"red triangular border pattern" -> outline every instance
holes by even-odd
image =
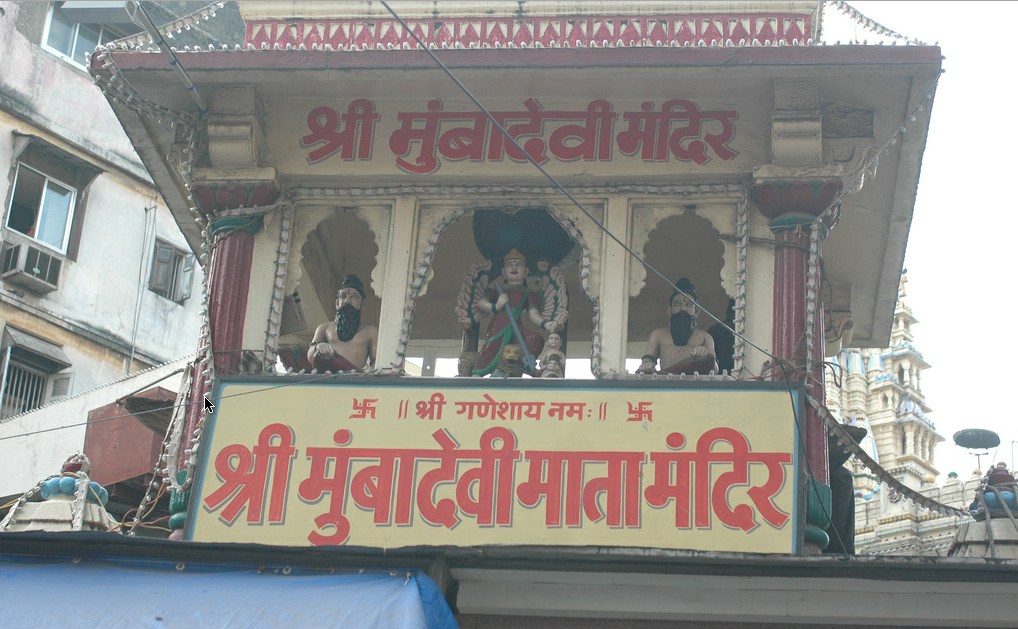
[[[431,20],[412,20],[407,23],[430,48],[493,48],[614,47],[775,45],[782,41],[790,45],[807,45],[805,40],[813,30],[810,14],[782,13],[727,14],[641,17],[609,16],[553,18],[543,17],[518,19],[510,17]],[[370,26],[363,20],[250,21],[246,26],[245,46],[259,49],[294,49],[369,50],[418,49],[418,43],[397,20],[374,20]]]

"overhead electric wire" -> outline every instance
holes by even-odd
[[[399,15],[383,0],[381,4],[392,14],[432,59],[487,117],[512,145],[526,157],[528,161],[544,175],[554,187],[559,190],[604,233],[647,269],[667,283],[676,292],[688,298],[692,297],[676,287],[668,278],[613,233],[560,183],[537,162],[508,132],[491,113],[429,48]],[[700,308],[708,317],[766,356],[776,361],[782,360],[731,327],[708,311]],[[82,422],[64,426],[0,437],[0,441],[25,436],[81,426],[90,422]],[[123,418],[154,411],[142,411],[138,413],[109,417],[91,422],[104,421]],[[286,383],[258,390],[269,390],[303,383],[307,381]],[[805,376],[820,384],[810,373]],[[186,407],[196,403],[188,402],[178,406]],[[334,373],[324,377],[334,377]]]
[[[129,418],[156,412],[186,408],[198,404],[204,405],[204,400],[193,402],[186,402],[165,407],[146,410],[87,421],[10,435],[0,436],[0,441],[12,439],[99,423],[119,419]],[[288,381],[280,384],[218,397],[212,403],[217,404],[219,400],[242,396],[297,385],[306,384],[311,380],[316,381],[340,377],[342,373],[331,373],[327,374],[303,374],[304,378],[299,381]]]
[[[670,280],[613,233],[532,157],[503,126],[493,115],[453,73],[428,47],[400,16],[383,0],[381,3],[416,41],[431,58],[470,99],[514,147],[526,157],[527,161],[540,171],[554,187],[559,190],[604,233],[646,268],[666,282],[673,290],[687,298],[697,301],[680,289]],[[765,355],[777,359],[764,349],[731,328],[721,320],[705,309],[700,309],[713,320]]]
[[[554,187],[560,191],[589,219],[605,234],[648,270],[666,282],[671,289],[688,298],[692,297],[676,287],[669,279],[613,233],[532,157],[474,95],[432,51],[398,14],[383,0],[381,3],[417,42],[421,49],[429,55],[432,59],[487,117],[503,135]],[[737,337],[772,360],[781,370],[791,396],[791,381],[786,370],[785,360],[779,358],[729,326],[710,312],[701,308],[708,317],[731,332]],[[147,411],[104,418],[90,422],[84,422],[1,437],[0,441],[9,439],[76,427],[86,424],[125,418],[166,409],[153,409]],[[221,397],[217,400],[307,383],[306,378],[298,382],[291,381],[272,386]],[[797,432],[802,448],[806,449],[793,395],[792,400]],[[812,373],[804,373],[804,378],[818,384],[823,385]],[[202,402],[188,402],[171,408],[187,407],[197,403]],[[818,500],[829,519],[830,514],[822,500]],[[325,374],[322,379],[333,378],[341,374]],[[811,477],[814,476],[807,456],[806,463]],[[200,113],[202,108],[199,102]]]
[[[381,0],[383,5],[432,59],[487,117],[492,123],[514,147],[558,189],[571,201],[604,233],[619,245],[646,268],[666,282],[672,289],[695,302],[696,300],[674,285],[672,281],[645,260],[604,225],[530,155],[508,132],[491,113],[429,48],[409,26],[389,5],[387,1]],[[795,427],[801,446],[806,453],[805,442],[791,385],[783,360],[760,347],[706,310],[700,309],[712,319],[747,343],[775,361],[781,369],[792,404]],[[831,515],[826,505],[819,494],[819,489],[813,484],[813,490],[822,509],[831,523]],[[811,478],[815,478],[808,455],[804,457]],[[836,532],[841,548],[845,548],[844,543]],[[804,376],[816,381],[812,374],[808,373]]]

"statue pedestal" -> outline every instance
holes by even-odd
[[[85,503],[81,529],[74,529],[73,524],[75,503],[72,496],[58,495],[41,502],[27,502],[22,505],[14,519],[3,532],[36,531],[56,532],[80,530],[106,532],[119,524],[113,520],[102,506],[91,502]]]
[[[949,557],[970,557],[1004,559],[1018,559],[1018,529],[1006,518],[995,518],[995,519],[966,523],[961,525],[948,552]],[[989,534],[992,529],[993,545],[993,551],[991,551]]]

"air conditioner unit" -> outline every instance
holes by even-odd
[[[37,294],[44,294],[57,290],[62,262],[61,258],[27,243],[5,242],[0,250],[0,259],[2,259],[2,269],[0,269],[0,276],[4,281],[18,285]]]

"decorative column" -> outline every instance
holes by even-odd
[[[274,183],[209,186],[196,184],[191,187],[194,199],[200,211],[211,219],[207,229],[207,242],[211,244],[207,265],[207,321],[200,332],[198,353],[201,357],[196,364],[185,434],[191,435],[204,413],[203,398],[209,391],[208,350],[210,346],[215,375],[231,375],[239,373],[243,334],[255,236],[262,228],[262,216],[216,216],[230,210],[271,205],[278,195]]]
[[[609,237],[603,237],[600,254],[601,263],[600,302],[603,306],[600,314],[601,348],[601,365],[604,372],[615,370],[619,373],[626,373],[628,316],[629,312],[630,257],[623,247]],[[631,239],[632,222],[628,195],[614,194],[608,196],[605,222],[611,232],[628,244]]]
[[[762,181],[758,178],[753,188],[754,201],[762,214],[770,220],[770,228],[776,239],[774,275],[772,351],[777,359],[771,370],[773,380],[792,380],[805,383],[807,395],[821,402],[825,401],[823,363],[824,359],[824,324],[819,292],[820,274],[819,268],[820,244],[839,217],[839,208],[825,214],[835,203],[842,188],[840,179],[805,181]],[[830,523],[831,501],[827,433],[824,422],[807,403],[799,414],[801,434],[805,447],[809,478],[805,489],[806,503],[805,548],[807,553],[818,553],[830,542],[826,530]]]
[[[274,182],[263,183],[214,185],[195,184],[191,186],[193,201],[207,221],[205,250],[206,309],[199,335],[197,357],[193,370],[183,442],[179,455],[178,466],[187,469],[187,478],[192,472],[196,451],[201,442],[202,429],[205,417],[204,398],[210,391],[212,375],[236,375],[239,371],[255,235],[262,229],[262,216],[245,216],[242,209],[268,206],[274,202],[278,194]],[[186,510],[186,502],[177,499],[178,509]],[[183,517],[177,517],[173,524],[183,527]]]
[[[395,199],[388,229],[387,243],[388,258],[380,292],[376,286],[376,294],[381,298],[378,330],[401,330],[400,338],[390,334],[380,334],[374,368],[401,369],[404,365],[406,345],[409,339],[409,322],[405,318],[409,312],[405,309],[417,298],[413,288],[408,295],[408,289],[414,282],[414,262],[417,252],[415,240],[418,230],[420,215],[416,195],[399,195]],[[417,280],[423,283],[423,277]]]
[[[202,226],[203,310],[195,363],[191,376],[187,412],[177,457],[177,468],[187,472],[175,487],[189,488],[197,451],[201,447],[205,410],[204,399],[210,390],[212,379],[218,375],[231,375],[239,372],[255,236],[263,227],[261,208],[272,205],[278,197],[278,172],[262,162],[266,149],[262,123],[263,101],[256,89],[249,85],[223,86],[215,88],[207,116],[198,125],[204,125],[205,154],[199,157],[198,128],[193,129],[182,179],[191,193],[192,213],[198,224]],[[170,505],[186,509],[184,497],[174,495]],[[174,523],[183,527],[183,518],[178,516]]]

